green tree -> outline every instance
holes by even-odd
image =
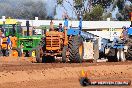
[[[76,14],[77,16],[82,15],[83,16],[83,20],[102,20],[102,16],[104,9],[104,7],[102,7],[106,4],[99,4],[102,2],[99,3],[95,2],[97,3],[93,2],[96,0],[73,0],[73,4],[68,1],[70,0],[57,0],[57,4],[60,5],[62,5],[64,7],[63,5],[64,1],[70,4],[73,10]],[[88,4],[89,6],[91,2],[92,8],[92,10],[88,10],[90,9],[90,6],[87,10]],[[90,2],[87,2],[88,1]]]
[[[65,6],[63,5],[64,1],[70,4],[73,10],[77,15],[79,10],[78,8],[84,8],[82,11],[83,14],[85,19],[83,20],[106,20],[108,18],[112,18],[112,13],[115,9],[117,6],[119,11],[116,15],[117,20],[129,20],[129,13],[132,12],[132,0],[77,0],[73,0],[73,4],[68,1],[70,0],[55,0],[59,3],[57,4],[60,5]],[[88,1],[88,3],[89,5],[87,5],[86,8],[84,4],[87,4],[84,2],[87,2]],[[96,4],[98,6],[99,4],[99,8],[96,8]],[[96,15],[94,14],[98,13],[98,15]],[[88,6],[90,5],[91,5],[91,7]],[[89,8],[87,9],[86,9],[87,7]],[[90,8],[90,11],[88,9]],[[103,8],[103,13],[102,11]],[[91,9],[92,6],[92,10]],[[102,17],[101,15],[102,13]],[[94,9],[96,10],[93,10]]]
[[[71,8],[76,15],[77,16],[81,14],[81,15],[85,13],[86,11],[85,6],[84,5],[87,0],[73,0],[73,4],[72,2],[71,4],[69,0],[55,0],[57,1],[57,5],[61,5],[65,10],[65,11],[69,11],[64,7],[64,2],[67,2],[71,7]]]
[[[101,5],[96,5],[92,8],[94,9],[90,12],[86,12],[86,14],[84,14],[84,20],[90,20],[95,21],[102,20],[103,8]]]

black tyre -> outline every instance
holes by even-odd
[[[0,56],[3,56],[2,50],[0,45]]]
[[[43,47],[36,47],[38,48],[34,48],[30,51],[29,52],[29,56],[31,57],[35,57],[37,62],[38,63],[42,63],[42,57],[43,59],[42,54],[41,52],[42,48]]]
[[[128,59],[132,59],[132,39],[130,37],[127,42],[128,50],[127,51],[126,58]]]
[[[5,56],[9,56],[9,50],[5,50]]]
[[[132,60],[132,50],[129,46],[126,54],[126,59]]]
[[[9,56],[9,50],[5,49],[0,50],[2,51],[3,56]]]
[[[38,63],[42,63],[43,61],[43,56],[41,54],[41,47],[38,47],[36,50],[36,60]]]
[[[12,50],[16,50],[18,53],[18,57],[21,57],[22,55],[21,49],[19,48],[12,48]]]
[[[43,61],[43,54],[42,47],[38,47],[36,50],[36,60],[38,63],[42,63]]]
[[[83,87],[90,85],[91,84],[89,79],[84,77],[83,76],[80,80],[80,82],[81,86],[85,86]]]
[[[64,46],[62,52],[62,62],[65,63],[66,61],[66,56],[67,58],[66,54],[68,47],[69,46]]]
[[[109,59],[108,60],[108,62],[117,62],[117,49],[113,48],[105,48],[105,58]]]
[[[36,57],[36,61],[39,63],[42,63],[42,58],[40,58],[39,53],[38,53]],[[39,51],[38,50],[38,52],[39,52]]]
[[[72,37],[72,38],[69,42],[69,59],[71,62],[80,63],[82,62],[84,52],[83,47],[84,49],[83,45],[83,41],[82,37],[78,36],[76,36]]]

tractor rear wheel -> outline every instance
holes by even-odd
[[[62,62],[65,63],[66,62],[66,58],[67,56],[66,55],[68,47],[69,46],[64,46],[62,52]]]
[[[81,63],[83,58],[84,51],[83,47],[84,49],[83,45],[83,41],[82,37],[78,36],[74,36],[74,38],[73,36],[71,40],[69,40],[69,59],[71,62],[80,63]]]
[[[12,48],[12,56],[21,57],[22,55],[21,49],[17,48]]]

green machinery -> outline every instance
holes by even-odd
[[[26,30],[23,29],[22,31],[23,31],[21,35],[21,36],[18,37],[18,47],[23,49],[23,55],[27,57],[36,57],[36,55],[39,55],[38,58],[39,56],[40,58],[40,54],[38,54],[40,50],[39,46],[40,48],[40,46],[44,46],[45,42],[45,33],[47,30],[45,29],[49,29],[50,25],[40,25],[40,26],[35,28],[34,30],[33,27],[30,27],[29,22],[30,21],[26,21]],[[56,28],[57,28],[57,25],[53,26]]]
[[[42,34],[39,35],[33,32],[35,31],[32,29],[28,29],[30,28],[29,21],[26,21],[26,25],[27,29],[25,32],[23,32],[22,36],[19,36],[18,41],[18,47],[23,49],[23,55],[27,57],[31,56],[35,57],[36,55],[36,51],[35,53],[34,48],[38,47],[40,45],[45,43],[42,42],[42,38],[44,38],[44,35]],[[25,33],[26,31],[26,35]]]

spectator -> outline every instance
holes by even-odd
[[[23,49],[24,47],[22,42],[20,46],[21,50],[22,55],[23,53]]]
[[[11,38],[10,40],[11,36],[8,36],[7,39],[7,50],[9,46],[10,48],[11,50],[12,48]]]

